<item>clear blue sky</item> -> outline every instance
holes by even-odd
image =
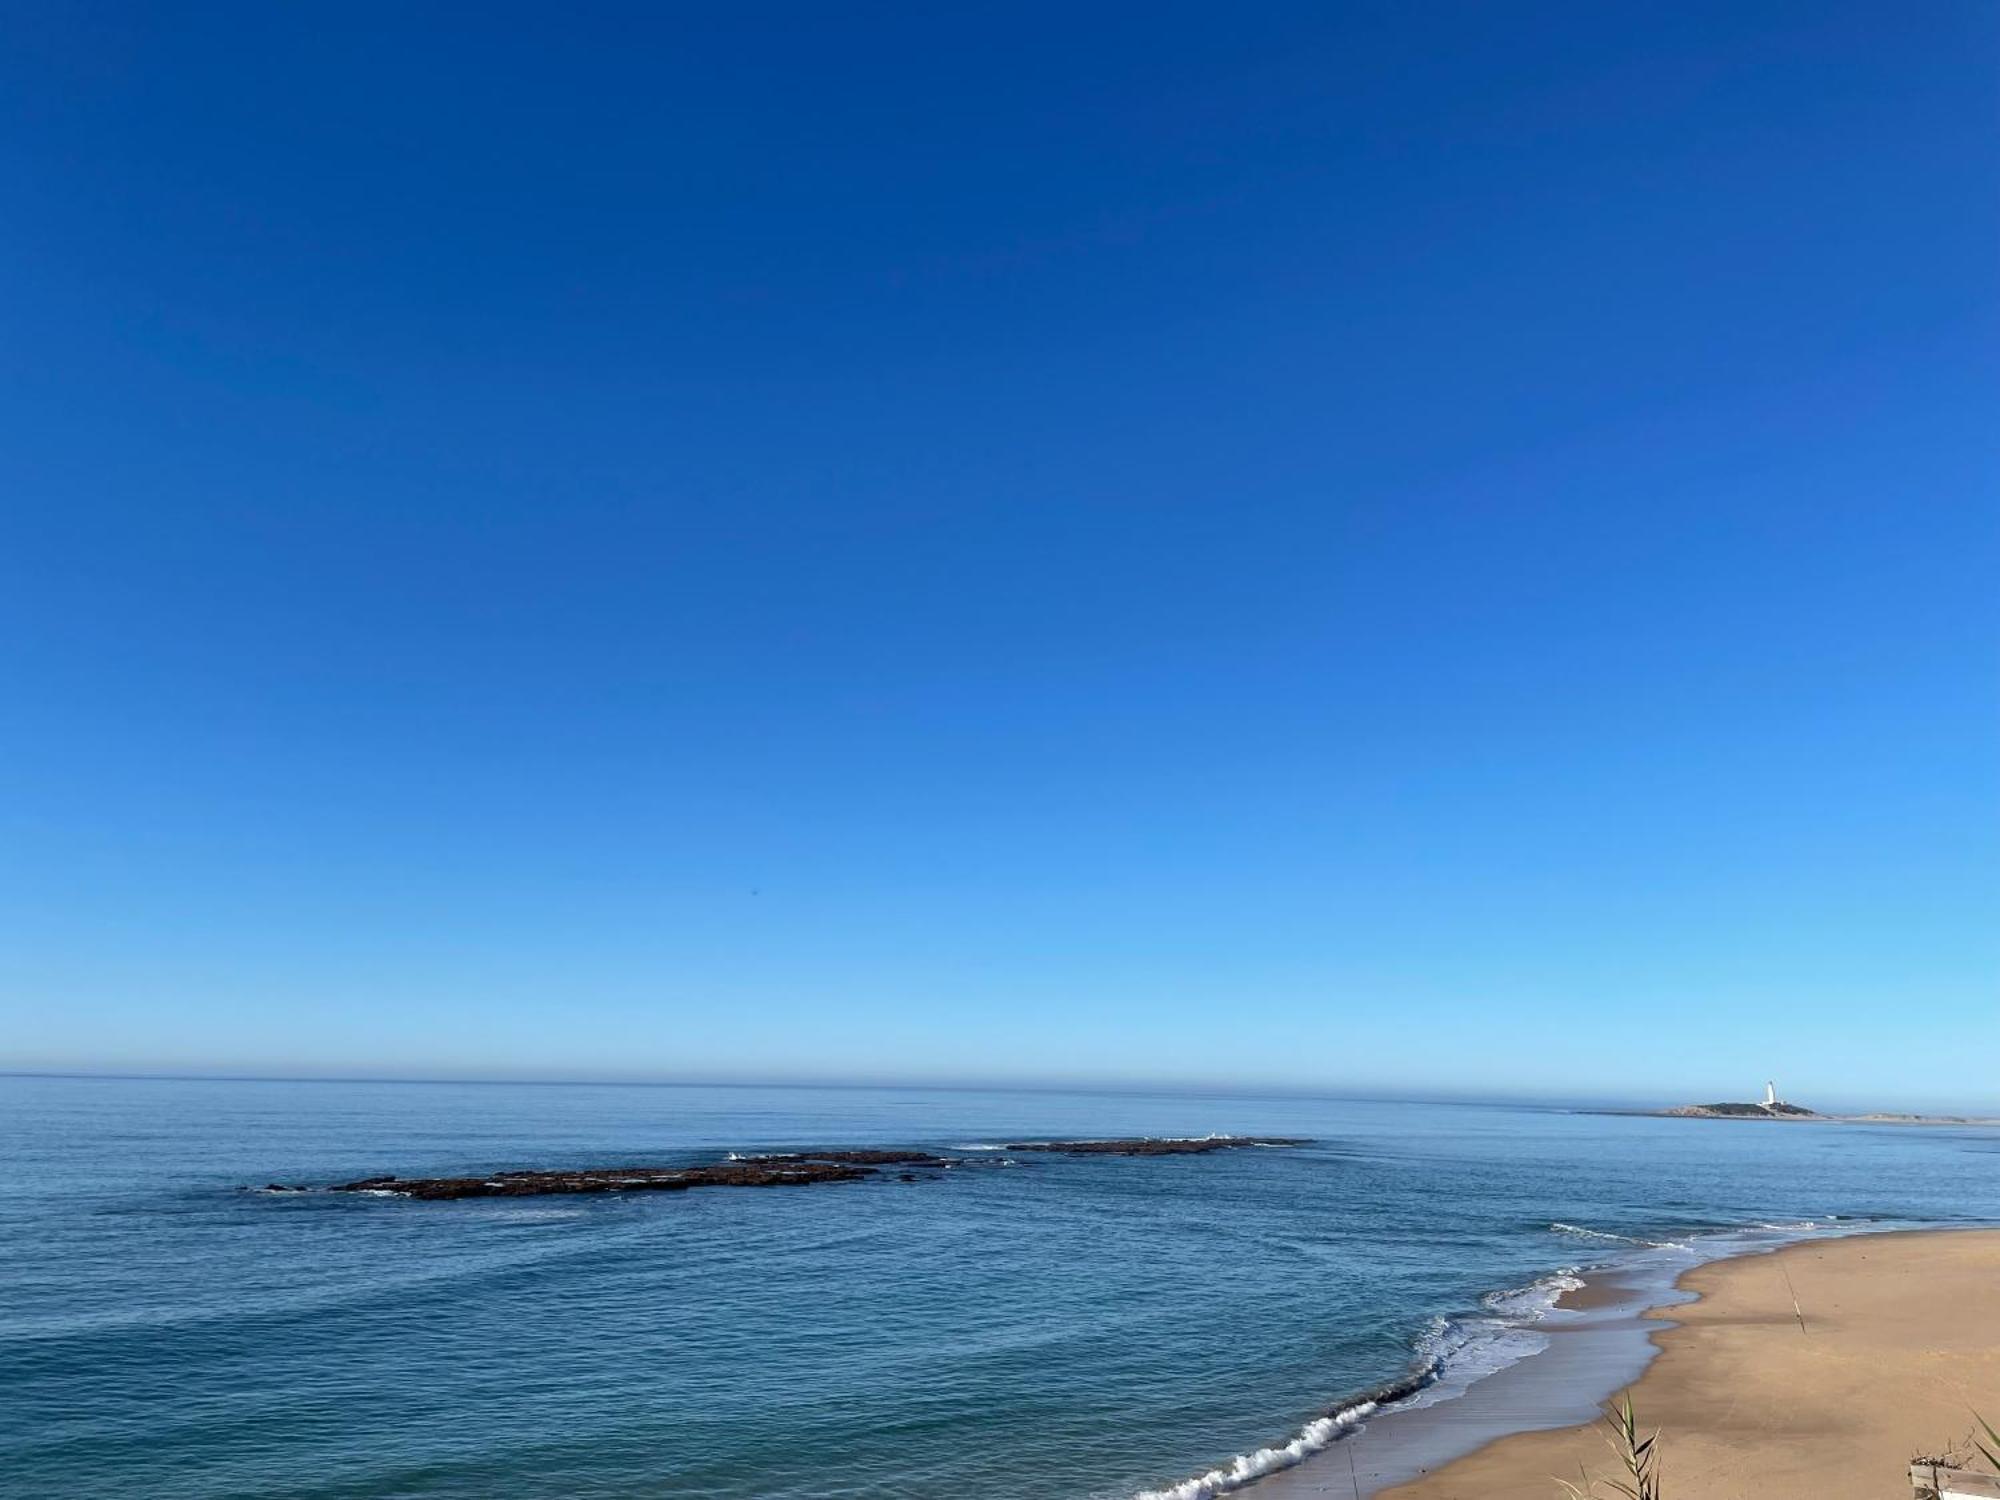
[[[1995,1102],[2000,994],[2000,538],[1995,489],[1998,8],[1989,3],[1176,5],[15,6],[0,67],[0,411],[0,1066],[392,1075],[1108,1079],[1495,1094],[1746,1095],[1769,1074],[1812,1102]]]

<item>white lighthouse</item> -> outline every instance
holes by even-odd
[[[1774,1081],[1768,1081],[1762,1105],[1769,1110],[1779,1102],[1775,1092],[1775,1086]]]

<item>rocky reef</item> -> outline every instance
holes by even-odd
[[[844,1148],[835,1150],[738,1155],[732,1154],[733,1161],[753,1163],[773,1163],[787,1161],[803,1161],[867,1166],[896,1165],[953,1166],[961,1164],[961,1159],[940,1156],[926,1151],[870,1148]]]
[[[787,1153],[732,1154],[723,1161],[702,1165],[671,1167],[639,1165],[583,1169],[514,1170],[475,1176],[420,1178],[376,1175],[317,1188],[270,1183],[262,1191],[280,1193],[317,1191],[438,1201],[472,1198],[688,1190],[700,1187],[780,1187],[856,1181],[880,1176],[882,1167],[905,1168],[895,1175],[904,1183],[932,1179],[956,1168],[1012,1166],[1012,1158],[992,1156],[952,1157],[914,1148],[838,1148]],[[1137,1156],[1197,1155],[1219,1150],[1260,1146],[1298,1146],[1310,1143],[1302,1138],[1212,1136],[1197,1138],[1138,1138],[1020,1143],[1006,1150],[1087,1156],[1106,1155]]]
[[[519,1170],[477,1177],[416,1178],[377,1176],[332,1185],[326,1191],[398,1196],[426,1200],[640,1191],[681,1191],[704,1186],[743,1187],[805,1186],[820,1183],[858,1180],[875,1174],[869,1169],[832,1162],[786,1160],[763,1162],[732,1161],[685,1168],[631,1166],[580,1170]]]
[[[1082,1155],[1154,1156],[1204,1154],[1215,1151],[1259,1147],[1295,1147],[1311,1144],[1307,1138],[1227,1136],[1207,1136],[1195,1138],[1156,1138],[1152,1137],[1094,1140],[1061,1140],[1009,1143],[1006,1149],[1013,1151]]]

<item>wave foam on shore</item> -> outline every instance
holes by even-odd
[[[1292,1467],[1356,1430],[1365,1419],[1390,1404],[1415,1394],[1437,1380],[1440,1366],[1434,1358],[1414,1368],[1406,1377],[1339,1407],[1306,1424],[1290,1441],[1238,1455],[1222,1466],[1158,1490],[1142,1491],[1134,1500],[1206,1500],[1229,1493],[1273,1473]]]
[[[1451,1319],[1439,1316],[1417,1341],[1417,1360],[1405,1376],[1343,1402],[1303,1426],[1290,1440],[1237,1455],[1224,1464],[1164,1488],[1140,1492],[1133,1500],[1211,1500],[1297,1464],[1359,1430],[1367,1419],[1390,1407],[1414,1404],[1435,1393],[1454,1395],[1467,1385],[1535,1353],[1546,1345],[1546,1337],[1531,1327],[1555,1309],[1562,1295],[1584,1283],[1568,1268],[1524,1286],[1491,1294],[1482,1300],[1492,1316]]]
[[[1551,1232],[1575,1237],[1655,1249],[1691,1250],[1695,1248],[1692,1240],[1650,1240],[1641,1237],[1599,1230],[1558,1221],[1548,1225]]]

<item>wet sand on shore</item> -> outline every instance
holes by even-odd
[[[1817,1500],[1881,1500],[1910,1493],[1905,1471],[1912,1457],[1967,1445],[1977,1408],[2000,1424],[2000,1230],[1865,1235],[1811,1242],[1698,1267],[1680,1280],[1699,1300],[1663,1311],[1673,1325],[1654,1335],[1661,1352],[1631,1389],[1642,1428],[1659,1428],[1665,1490],[1676,1500],[1744,1500],[1807,1495]],[[1549,1500],[1559,1494],[1553,1476],[1609,1475],[1614,1459],[1598,1429],[1586,1427],[1507,1436],[1416,1480],[1379,1492],[1396,1500]]]

